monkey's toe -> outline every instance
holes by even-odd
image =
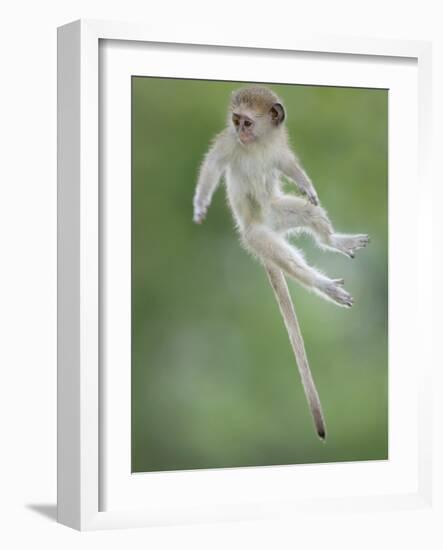
[[[343,287],[341,281],[345,282],[341,279],[336,280],[331,280],[323,289],[325,294],[335,303],[340,306],[349,308],[353,306],[354,301],[352,297]]]
[[[370,242],[370,240],[369,236],[365,234],[366,235],[358,235],[356,239],[355,245],[355,249],[358,249],[366,247]]]

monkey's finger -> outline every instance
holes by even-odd
[[[193,221],[195,222],[193,223],[200,224],[204,221],[206,214],[207,213],[201,210],[198,210],[194,212]]]
[[[309,202],[315,206],[318,206],[319,204],[319,200],[317,196],[313,195],[309,195],[308,198]]]

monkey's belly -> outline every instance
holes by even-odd
[[[239,193],[238,191],[234,193],[231,193],[228,186],[228,199],[232,210],[240,229],[244,229],[253,224],[261,223],[265,220],[266,214],[266,204],[269,204],[270,198],[264,198],[259,196],[255,193],[247,190]]]

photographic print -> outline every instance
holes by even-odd
[[[375,460],[388,459],[388,90],[378,89],[176,79],[133,76],[132,83],[132,472],[142,472]]]

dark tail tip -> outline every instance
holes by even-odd
[[[325,441],[326,439],[326,432],[324,428],[319,428],[317,431],[317,433],[319,437],[322,441]]]

